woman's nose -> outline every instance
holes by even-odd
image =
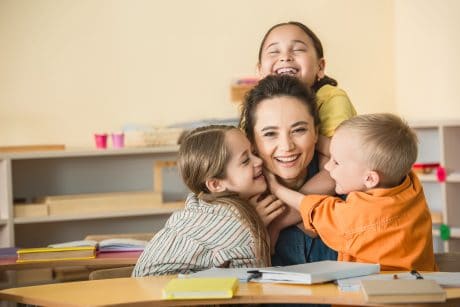
[[[281,138],[280,143],[280,149],[281,149],[285,151],[289,151],[295,148],[295,144],[292,139],[291,137],[287,136],[283,138]]]

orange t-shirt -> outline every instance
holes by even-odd
[[[338,252],[338,260],[373,263],[379,263],[382,270],[406,270],[437,271],[433,249],[431,216],[426,201],[421,184],[415,174],[411,172],[400,185],[393,188],[383,189],[374,189],[364,192],[351,192],[345,201],[339,198],[323,195],[309,195],[304,197],[301,204],[300,211],[304,224],[306,228],[317,232],[326,245]]]

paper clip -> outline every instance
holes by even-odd
[[[246,272],[249,274],[249,275],[246,280],[248,282],[252,280],[252,279],[256,279],[262,277],[262,272],[261,272],[257,270],[250,270]]]
[[[410,273],[412,275],[416,277],[416,279],[423,279],[423,277],[419,272],[415,270],[411,270]]]

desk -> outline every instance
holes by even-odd
[[[79,260],[55,260],[36,262],[17,263],[15,258],[6,258],[0,259],[0,271],[29,269],[42,268],[64,267],[71,266],[87,266],[110,267],[134,265],[142,252],[140,251],[133,252],[120,252],[102,253],[98,253],[96,258]]]
[[[161,299],[161,290],[173,276],[162,276],[158,277],[125,278],[85,281],[6,289],[0,291],[0,299],[13,301],[28,304],[52,306],[99,306],[103,305],[130,306],[169,306],[188,305],[235,304],[284,303],[313,303],[343,305],[365,305],[363,297],[360,292],[340,292],[335,284],[330,283],[307,286],[301,285],[246,283],[241,283],[235,297],[230,300],[199,300],[165,301]],[[446,288],[448,300],[445,305],[455,306],[460,305],[460,288]],[[428,306],[431,304],[423,304],[419,306]],[[392,307],[397,306],[393,303]]]

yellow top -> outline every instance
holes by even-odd
[[[342,122],[352,117],[357,115],[356,111],[347,95],[345,91],[337,87],[329,85],[324,85],[316,92],[318,110],[321,123],[320,126],[320,134],[328,137],[332,137],[338,125]]]

